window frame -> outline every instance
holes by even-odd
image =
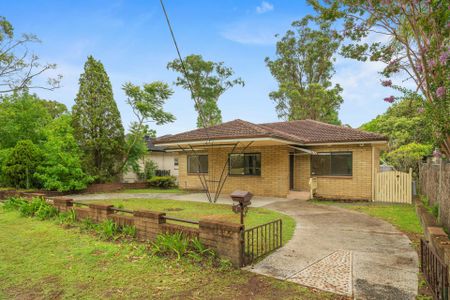
[[[228,156],[228,175],[231,176],[255,176],[260,177],[262,173],[262,157],[261,152],[251,152],[247,153],[229,153]],[[245,174],[245,156],[250,156],[253,155],[258,155],[259,157],[260,164],[259,167],[259,174]],[[244,174],[231,174],[231,156],[233,155],[243,155],[244,157]]]
[[[191,155],[187,155],[187,165],[186,163],[187,169],[187,174],[196,174],[194,175],[201,174],[208,174],[209,170],[209,159],[208,154],[193,154]],[[199,170],[196,172],[191,172],[190,169],[191,162],[190,159],[192,157],[198,157],[199,161],[201,156],[205,156],[207,157],[207,161],[206,172],[201,172],[200,167],[201,164],[199,162]]]
[[[311,155],[310,158],[310,173],[311,177],[338,177],[351,178],[353,175],[353,151],[331,151],[329,152],[318,152],[317,155]],[[333,174],[333,162],[332,160],[333,156],[341,155],[344,154],[349,154],[351,158],[351,166],[350,173],[348,174]],[[313,174],[313,156],[323,155],[327,155],[328,153],[329,159],[329,174],[320,174],[322,175]]]

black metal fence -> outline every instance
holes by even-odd
[[[433,293],[433,298],[439,300],[448,300],[448,268],[442,259],[437,255],[428,242],[421,238],[421,250],[420,254],[421,258],[421,270]]]
[[[243,266],[248,265],[254,262],[258,259],[268,254],[282,246],[282,221],[283,220],[279,219],[274,221],[251,228],[244,231],[243,242],[243,250],[242,248],[243,256]]]

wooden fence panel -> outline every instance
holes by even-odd
[[[381,172],[376,174],[375,183],[375,201],[397,203],[405,203],[412,204],[412,168],[409,173],[404,172],[394,171]]]

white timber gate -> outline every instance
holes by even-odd
[[[412,169],[410,169],[409,173],[397,171],[392,171],[380,172],[376,174],[375,181],[375,201],[395,203],[405,203],[412,204]]]

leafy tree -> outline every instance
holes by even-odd
[[[270,71],[278,82],[278,90],[270,93],[270,98],[275,101],[278,117],[288,120],[306,119],[307,118],[340,125],[337,112],[343,100],[341,96],[342,88],[338,85],[332,86],[331,79],[334,72],[334,55],[340,44],[341,39],[331,27],[331,22],[322,22],[319,29],[312,29],[310,25],[311,17],[307,17],[301,20],[292,23],[292,28],[277,42],[276,51],[276,59],[271,60],[268,56],[265,60]]]
[[[450,54],[449,43],[450,34],[448,1],[399,1],[333,0],[327,1],[307,0],[319,14],[319,18],[327,22],[334,22],[341,38],[346,39],[346,43],[341,47],[341,53],[346,57],[362,61],[375,61],[385,63],[385,68],[380,73],[389,79],[393,76],[401,77],[402,82],[409,81],[415,82],[416,91],[425,97],[423,105],[433,131],[433,137],[436,144],[441,145],[444,152],[450,157],[450,99],[449,95],[450,81],[450,70],[448,63]],[[383,85],[388,87],[392,86],[392,80],[381,81]],[[393,95],[383,100],[391,103],[397,100]],[[377,36],[384,38],[377,40]]]
[[[231,79],[234,73],[232,69],[225,66],[223,62],[218,63],[211,61],[205,61],[201,55],[189,55],[181,62],[178,58],[168,63],[167,67],[181,74],[177,79],[175,84],[191,91],[191,96],[195,103],[195,108],[198,114],[197,123],[197,127],[208,127],[222,123],[221,111],[217,104],[220,97],[226,90],[236,85],[244,86],[244,81],[240,78]]]
[[[130,134],[126,136],[126,151],[121,168],[131,167],[136,173],[140,173],[138,160],[144,156],[147,152],[147,146],[145,142],[145,136],[154,135],[154,131],[150,131],[148,127],[148,123],[153,122],[158,125],[162,125],[174,121],[175,117],[170,113],[164,111],[163,106],[173,93],[167,83],[156,81],[151,83],[145,84],[141,87],[128,82],[123,85],[123,89],[127,97],[127,104],[129,104],[137,120],[131,124]]]
[[[397,170],[408,171],[411,167],[416,175],[419,171],[419,163],[423,156],[431,155],[432,149],[432,145],[428,145],[420,144],[414,142],[409,144],[403,145],[393,151],[387,153],[386,158]]]
[[[37,187],[37,182],[32,178],[35,172],[42,160],[42,154],[39,148],[30,140],[20,140],[12,150],[4,162],[2,169],[2,175],[7,185],[16,187],[17,188],[24,188]]]
[[[14,33],[14,29],[11,23],[0,15],[0,93],[16,92],[25,89],[40,88],[52,90],[58,87],[62,77],[60,74],[55,78],[49,78],[46,85],[35,85],[31,82],[34,78],[49,70],[57,68],[55,64],[43,64],[39,62],[39,57],[35,54],[29,51],[28,45],[34,43],[39,43],[40,41],[35,35],[29,34],[23,34],[20,38],[16,39]]]
[[[73,118],[72,123],[74,130],[74,135],[80,147],[84,154],[84,170],[90,175],[94,176],[100,181],[107,181],[120,172],[120,167],[123,161],[124,149],[124,130],[121,121],[120,114],[113,96],[111,83],[102,63],[89,56],[84,66],[84,73],[81,74],[79,82],[80,86],[73,109]]]
[[[40,144],[44,137],[43,128],[51,122],[52,117],[44,104],[45,100],[40,99],[35,95],[30,94],[26,91],[20,93],[14,93],[10,95],[5,95],[0,97],[0,148],[9,148],[13,147],[21,140],[30,140],[36,144]]]
[[[404,99],[394,104],[383,114],[378,116],[374,119],[362,125],[360,129],[367,131],[380,133],[389,137],[389,146],[391,150],[397,149],[401,146],[411,143],[417,143],[431,145],[433,141],[430,127],[426,116],[423,112],[422,104],[422,100],[415,98],[410,99]]]
[[[45,129],[46,140],[42,147],[43,153],[43,163],[38,167],[34,177],[39,180],[43,187],[48,190],[66,191],[79,190],[86,188],[87,184],[93,181],[92,177],[87,175],[82,169],[81,164],[81,152],[75,139],[73,133],[73,129],[71,125],[71,117],[68,115],[64,115],[52,121]]]
[[[41,98],[42,103],[52,118],[53,119],[55,119],[63,115],[68,114],[68,110],[66,106],[62,103],[52,100],[42,100]]]

